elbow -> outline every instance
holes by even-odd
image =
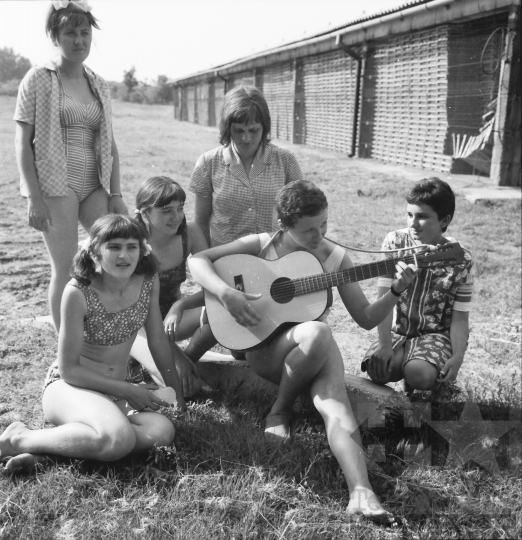
[[[379,323],[375,323],[368,320],[366,320],[364,321],[359,323],[359,324],[363,329],[368,331],[374,329],[377,325]]]

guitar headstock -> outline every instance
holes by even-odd
[[[439,246],[433,251],[428,251],[417,253],[416,258],[418,267],[425,268],[435,266],[447,266],[460,264],[465,261],[465,252],[461,245],[457,242],[447,243]]]

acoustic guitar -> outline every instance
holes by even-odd
[[[238,254],[226,256],[213,263],[214,269],[221,279],[230,286],[246,293],[261,294],[260,298],[253,301],[252,305],[261,317],[261,321],[255,326],[244,327],[237,323],[214,295],[208,291],[204,290],[207,315],[211,329],[218,342],[225,347],[234,350],[248,350],[259,346],[284,324],[295,324],[318,319],[327,308],[328,296],[328,289],[340,285],[395,273],[395,266],[398,261],[403,261],[407,264],[415,263],[419,268],[456,265],[464,262],[464,251],[459,243],[448,243],[440,246],[437,250],[387,259],[333,272],[325,272],[319,260],[312,254],[306,251],[296,251],[271,262],[251,255]]]

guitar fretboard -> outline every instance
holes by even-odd
[[[414,256],[404,256],[404,257],[381,260],[377,262],[360,265],[355,266],[349,269],[340,270],[336,272],[330,272],[299,278],[292,280],[295,288],[295,295],[299,295],[306,294],[352,282],[360,281],[376,277],[395,273],[395,265],[399,260],[403,261],[407,264],[415,263]]]

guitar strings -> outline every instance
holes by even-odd
[[[335,286],[334,280],[338,281],[351,282],[362,280],[382,275],[382,270],[387,270],[389,266],[395,267],[396,262],[401,260],[409,264],[416,261],[412,255],[406,255],[401,258],[393,258],[355,266],[335,272],[315,274],[292,279],[287,281],[270,285],[271,286],[254,287],[246,291],[250,294],[254,294],[270,292],[280,296],[284,296],[296,293],[296,283],[302,286],[302,289],[314,284],[318,285],[320,281],[322,282],[331,280],[332,284],[326,284],[324,289]],[[376,267],[377,273],[374,275],[370,267]],[[359,279],[352,279],[358,277],[357,274],[363,274]],[[306,293],[305,289],[297,292],[299,293]],[[347,280],[343,279],[346,277],[350,278]]]

